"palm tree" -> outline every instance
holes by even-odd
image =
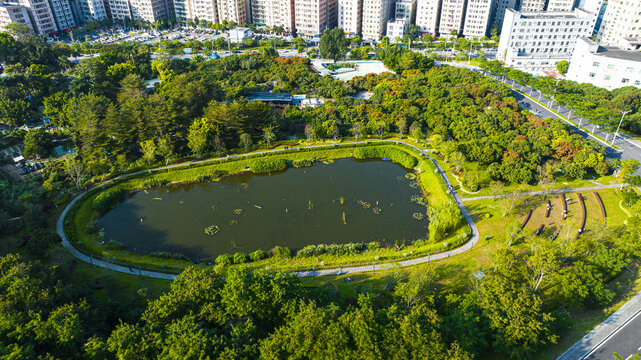
[[[274,130],[275,130],[273,125],[270,125],[263,128],[263,138],[265,142],[266,142],[268,147],[270,146],[272,141],[275,140],[276,136]]]

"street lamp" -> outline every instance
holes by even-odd
[[[614,145],[614,142],[618,134],[619,130],[619,129],[626,114],[632,110],[627,110],[629,111],[622,112],[622,116],[619,124],[618,125],[617,129],[612,140],[611,145],[615,146]]]

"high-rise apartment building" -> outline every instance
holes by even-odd
[[[332,28],[336,24],[337,10],[337,0],[294,0],[294,10],[295,28],[298,35],[309,37],[318,37],[324,30]]]
[[[441,0],[417,0],[417,6],[416,21],[415,23],[419,30],[424,33],[428,33],[434,35],[438,32],[438,24],[441,6]]]
[[[294,4],[293,0],[251,0],[251,14],[252,22],[258,25],[262,25],[271,27],[278,26],[282,26],[287,33],[292,33],[294,30]]]
[[[108,0],[109,8],[112,15],[112,19],[119,20],[132,19],[132,13],[130,7],[129,0]]]
[[[602,44],[619,46],[625,48],[629,48],[631,42],[637,42],[641,41],[641,1],[637,0],[609,0],[602,21],[598,36],[598,42]]]
[[[218,24],[218,7],[216,4],[216,0],[184,0],[185,8],[185,12],[183,15],[181,12],[182,19],[196,20],[200,21],[204,20],[213,24]],[[176,14],[176,18],[178,19],[178,14]],[[176,13],[176,10],[173,11]]]
[[[535,71],[553,70],[558,62],[570,59],[577,39],[581,37],[590,37],[596,20],[594,14],[581,9],[576,9],[572,12],[524,12],[508,9],[503,24],[502,33],[496,57],[510,67]]]
[[[6,26],[11,23],[19,23],[26,26],[32,30],[34,30],[27,10],[24,6],[13,3],[2,2],[0,5],[0,31],[4,31]]]
[[[364,39],[377,41],[381,39],[386,32],[387,22],[390,17],[390,0],[364,0],[363,3],[362,28],[362,38]]]
[[[438,33],[442,36],[447,36],[453,33],[460,34],[463,28],[464,15],[466,10],[467,0],[442,0],[441,13],[440,11],[439,28]]]
[[[517,0],[497,0],[497,1],[492,19],[492,24],[499,27],[498,30],[499,32],[502,25],[504,19],[505,13],[507,9],[516,9],[517,4]]]
[[[76,3],[78,7],[80,15],[83,21],[93,20],[96,21],[102,21],[108,18],[104,2],[101,0],[77,0]]]
[[[557,12],[564,11],[572,11],[574,8],[575,4],[575,0],[549,0],[547,7],[547,11],[553,11]]]
[[[54,16],[49,3],[47,0],[20,0],[19,4],[23,6],[27,9],[32,25],[34,32],[38,35],[44,35],[57,32],[57,26],[55,22]]]
[[[520,7],[519,11],[526,12],[531,12],[544,11],[546,6],[546,0],[521,0]]]
[[[76,23],[70,5],[69,0],[50,0],[50,5],[58,30],[63,31],[72,28],[76,28]]]
[[[408,23],[415,23],[416,13],[416,0],[397,0],[395,4],[395,10],[393,16],[394,19],[399,20],[407,20]]]
[[[343,29],[345,33],[351,36],[359,35],[361,33],[362,19],[363,0],[338,0],[337,3],[338,23],[338,27]]]
[[[249,0],[217,0],[218,18],[219,22],[223,22],[225,20],[241,25],[251,23],[250,4]]]
[[[159,20],[165,19],[169,17],[169,10],[167,0],[129,0],[129,7],[130,5],[132,19],[139,20],[143,20],[152,23],[152,24]]]
[[[486,35],[489,29],[490,23],[496,4],[496,0],[468,0],[464,24],[463,33],[464,37],[471,37],[480,38]]]

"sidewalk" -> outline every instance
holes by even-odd
[[[560,356],[556,360],[580,360],[588,356],[591,352],[609,339],[632,318],[641,311],[641,291],[624,305],[576,343]]]

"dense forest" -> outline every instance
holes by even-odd
[[[89,181],[184,158],[243,151],[252,143],[264,146],[293,135],[311,139],[403,135],[428,144],[463,170],[468,183],[480,182],[485,173],[493,180],[530,185],[549,177],[551,168],[561,169],[571,178],[610,173],[613,165],[597,144],[572,134],[560,121],[539,118],[519,108],[506,87],[476,73],[448,67],[432,67],[430,62],[393,45],[379,51],[397,72],[364,76],[345,83],[311,72],[307,58],[281,59],[268,47],[257,53],[208,61],[150,60],[149,49],[131,44],[104,46],[99,56],[72,64],[67,60],[68,50],[33,38],[20,39],[0,33],[0,61],[4,63],[7,76],[0,78],[0,122],[14,126],[40,120],[44,114],[59,128],[58,132],[7,130],[2,132],[2,145],[24,144],[27,157],[51,156],[53,140],[70,139],[78,152],[51,163],[42,175],[22,184],[0,178],[1,236],[21,228],[9,219],[19,216],[29,230],[25,245],[17,249],[4,245],[0,265],[0,355],[9,359],[39,358],[56,359],[202,359],[206,358],[247,359],[261,358],[470,359],[500,353],[515,359],[529,359],[540,347],[556,342],[572,323],[560,306],[593,309],[609,304],[614,297],[610,282],[641,255],[641,198],[634,190],[623,193],[633,215],[624,228],[605,228],[559,242],[533,238],[514,238],[509,244],[527,243],[527,247],[499,246],[483,279],[443,288],[443,275],[426,266],[415,272],[389,271],[381,287],[360,286],[357,296],[344,297],[332,286],[308,287],[292,276],[222,267],[218,272],[190,269],[181,274],[168,292],[156,298],[141,288],[135,297],[120,297],[117,281],[88,281],[78,276],[77,265],[58,244],[58,236],[47,229],[47,216],[56,205],[63,205]],[[246,101],[249,92],[272,90],[327,98],[325,105],[303,109],[290,107],[278,112],[261,103]],[[155,77],[162,81],[153,91],[147,91],[144,81]],[[367,100],[354,97],[366,91],[373,95]]]

